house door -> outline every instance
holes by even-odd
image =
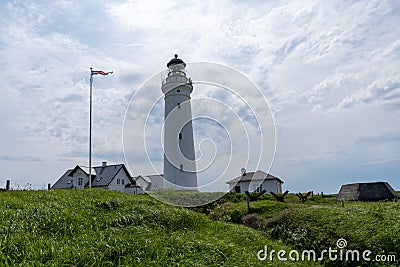
[[[235,193],[241,193],[240,190],[240,186],[235,186],[234,191],[235,189]]]

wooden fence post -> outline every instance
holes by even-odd
[[[10,190],[10,180],[6,180],[6,190]]]

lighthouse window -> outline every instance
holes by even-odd
[[[182,173],[183,169],[183,164],[180,164],[180,170]]]
[[[179,139],[182,139],[182,133],[179,133]]]
[[[177,104],[178,108],[180,108],[180,103]]]
[[[178,89],[177,92],[180,92],[180,89]]]

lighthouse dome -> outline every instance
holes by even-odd
[[[182,61],[184,60],[179,59],[177,54],[175,54],[173,59],[171,59],[167,64],[168,69],[170,66],[178,64],[183,64],[186,68],[186,64]]]

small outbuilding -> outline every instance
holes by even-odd
[[[137,177],[133,177],[133,179],[136,183],[139,186],[146,192],[151,192],[160,189],[165,188],[164,185],[164,179],[163,174],[159,174],[161,175],[138,175]]]
[[[267,193],[272,192],[277,194],[282,192],[282,185],[284,182],[279,178],[275,176],[265,172],[258,170],[254,172],[247,172],[245,168],[241,169],[242,175],[231,180],[226,183],[229,185],[229,191],[233,193],[245,193],[245,191],[254,192],[260,192],[265,189]]]
[[[338,201],[346,200],[347,201],[374,201],[389,200],[393,200],[398,198],[396,191],[386,182],[372,182],[368,183],[357,183],[342,185],[338,195],[336,199]]]

